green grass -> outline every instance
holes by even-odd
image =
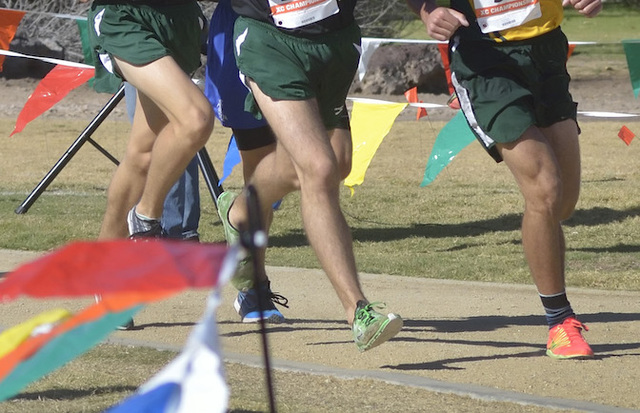
[[[353,233],[355,254],[361,271],[432,278],[520,283],[530,283],[529,273],[522,253],[519,227],[523,205],[519,192],[505,166],[492,163],[477,144],[464,149],[430,186],[420,187],[426,161],[437,132],[444,122],[414,121],[397,121],[373,160],[363,185],[356,187],[353,198],[346,187],[341,188],[343,209]],[[583,189],[576,215],[566,223],[567,255],[567,277],[572,286],[640,290],[638,234],[640,230],[640,170],[625,166],[636,164],[637,146],[625,146],[617,137],[620,121],[582,123]],[[13,142],[2,141],[3,161],[0,170],[3,174],[16,169],[15,163],[30,165],[11,181],[0,183],[0,248],[35,250],[48,250],[77,239],[94,239],[97,235],[105,203],[105,189],[114,166],[92,148],[84,148],[25,215],[17,215],[14,211],[45,172],[67,145],[73,124],[47,136],[48,151],[29,153],[24,149],[45,132],[49,122],[35,121],[20,139]],[[301,225],[298,194],[290,194],[276,213],[270,238],[267,259],[269,265],[317,268],[318,262],[307,242]],[[205,242],[223,242],[223,234],[212,202],[203,185],[201,232]],[[214,149],[224,146],[228,134],[220,128],[209,144],[214,165],[222,165],[224,154]],[[128,125],[113,123],[101,139],[118,149],[110,136]],[[225,185],[227,189],[239,189],[242,181],[236,169]],[[630,129],[640,131],[640,122],[625,122]],[[10,155],[12,151],[23,154],[22,158]]]

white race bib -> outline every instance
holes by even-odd
[[[339,12],[339,8],[336,0],[269,0],[273,21],[277,27],[292,29],[307,25],[324,19]]]
[[[483,33],[486,33],[505,30],[519,26],[531,20],[541,17],[540,0],[474,0],[474,5],[477,21]]]

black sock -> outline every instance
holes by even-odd
[[[563,292],[551,295],[547,295],[539,294],[545,311],[545,315],[548,326],[551,328],[556,325],[562,323],[567,318],[575,315],[564,291]]]

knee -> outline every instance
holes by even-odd
[[[123,160],[121,164],[128,174],[132,174],[136,176],[146,176],[148,172],[150,166],[151,160],[151,152],[128,152]]]
[[[179,127],[189,140],[192,145],[198,149],[202,148],[206,143],[210,136],[214,125],[214,116],[210,105],[203,107],[194,105],[183,112]]]
[[[566,212],[563,206],[562,199],[562,189],[559,181],[554,181],[544,184],[540,184],[536,190],[529,193],[525,198],[525,204],[528,211],[547,216],[555,219],[560,220],[562,215]]]
[[[339,185],[341,172],[339,169],[337,164],[327,159],[317,159],[310,167],[305,169],[302,176],[299,176],[299,180],[298,184],[300,188],[305,187],[310,188],[316,191],[327,191],[334,190]]]

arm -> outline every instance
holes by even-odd
[[[455,10],[449,8],[437,6],[435,0],[406,0],[412,11],[420,17],[426,28],[429,35],[436,40],[447,41],[460,26],[468,27],[469,23],[463,14]]]
[[[594,17],[602,10],[602,0],[563,0],[563,6],[567,6],[571,5],[581,14],[589,18]]]

